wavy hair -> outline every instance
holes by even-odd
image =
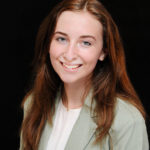
[[[54,70],[51,64],[49,57],[49,49],[50,45],[55,29],[57,21],[62,12],[67,11],[86,11],[91,14],[102,24],[103,28],[103,49],[107,56],[103,62],[98,62],[94,71],[92,78],[93,97],[96,101],[96,105],[95,112],[98,116],[96,121],[97,125],[97,129],[98,133],[96,141],[100,141],[107,135],[110,128],[112,124],[114,118],[115,98],[119,97],[135,106],[141,113],[145,117],[144,109],[129,79],[127,74],[125,62],[125,58],[123,46],[119,33],[118,29],[112,18],[108,12],[102,4],[97,0],[64,0],[55,7],[51,11],[41,24],[37,35],[35,47],[34,72],[35,78],[33,83],[32,88],[27,94],[24,99],[22,106],[23,106],[26,99],[32,92],[32,102],[29,109],[27,114],[23,121],[21,131],[22,132],[23,150],[37,150],[43,128],[47,119],[52,126],[52,121],[53,115],[55,111],[55,100],[57,93],[59,87],[63,84],[59,77]]]

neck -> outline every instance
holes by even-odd
[[[78,85],[80,84],[65,84],[64,82],[64,92],[65,94],[63,96],[63,104],[69,109],[73,109],[77,108],[82,107],[83,103],[84,105],[84,100],[87,94],[86,95],[86,90],[87,92],[89,88],[90,87],[84,84],[80,85],[82,84]]]

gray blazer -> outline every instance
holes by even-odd
[[[91,102],[91,92],[87,97],[84,104],[79,116],[73,128],[66,145],[65,150],[119,150],[149,150],[149,147],[147,134],[146,129],[145,122],[142,116],[138,110],[132,105],[118,98],[116,100],[115,116],[114,121],[109,132],[109,133],[103,141],[101,146],[99,143],[95,144],[94,143],[96,137],[95,135],[97,126],[94,121],[94,117],[93,113],[90,112]],[[50,123],[46,122],[45,125],[40,141],[38,150],[46,150],[49,138],[51,134],[52,128],[49,124]],[[24,110],[26,114],[30,101],[32,98],[32,96],[29,96],[28,100],[26,101]],[[56,109],[60,99],[59,95],[58,97],[57,95],[56,104]],[[23,145],[22,141],[20,145],[20,150],[22,150],[22,143]],[[53,120],[55,119],[55,115],[54,114]]]

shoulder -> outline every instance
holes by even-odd
[[[30,108],[32,104],[33,100],[33,93],[28,94],[27,96],[25,96],[23,104],[24,116],[26,115]]]
[[[134,150],[132,149],[141,150],[148,150],[148,139],[146,127],[144,118],[143,117],[139,110],[134,106],[128,102],[118,98],[116,100],[115,114],[114,118],[113,123],[109,131],[110,137],[111,135],[113,146],[114,144],[114,149],[125,150],[123,149]]]
[[[119,98],[117,98],[116,101],[115,113],[114,120],[112,126],[113,129],[116,130],[120,128],[124,127],[128,125],[132,125],[138,122],[145,123],[145,121],[142,115],[138,109],[134,106],[128,102]]]

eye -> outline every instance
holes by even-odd
[[[67,39],[66,41],[66,38],[62,37],[59,37],[55,39],[57,40],[57,41],[61,43],[66,43]]]
[[[91,43],[87,41],[84,41],[82,42],[84,46],[91,46]]]

